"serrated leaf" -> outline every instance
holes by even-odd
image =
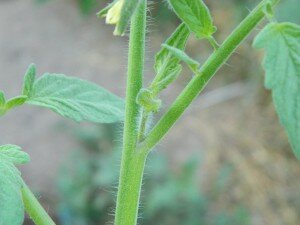
[[[10,99],[6,102],[5,107],[6,111],[7,111],[11,109],[24,104],[28,97],[25,95],[21,95]]]
[[[34,64],[31,64],[27,70],[25,74],[23,87],[22,94],[22,95],[29,96],[31,91],[32,90],[36,75],[36,68]]]
[[[179,64],[180,60],[171,53],[167,49],[163,48],[156,54],[154,68],[157,75],[156,76],[153,82],[154,85],[170,75],[174,76],[174,71],[179,71],[181,68]],[[180,25],[179,26],[171,36],[165,43],[166,44],[181,50],[184,50],[186,45],[187,40],[190,34],[190,32],[186,25],[184,23]]]
[[[30,158],[28,154],[22,151],[20,147],[15,145],[2,145],[4,146],[0,146],[0,158],[8,160],[12,163],[17,164],[24,164],[29,162],[30,160]]]
[[[24,208],[21,191],[22,185],[21,173],[19,171],[14,165],[14,163],[25,163],[30,159],[26,153],[22,154],[20,147],[13,145],[4,145],[0,147],[0,225],[19,225],[23,224],[24,216]]]
[[[93,83],[76,78],[67,76],[60,74],[45,74],[34,83],[33,88],[29,97],[26,102],[27,103],[52,109],[55,112],[65,117],[79,122],[84,120],[87,121],[99,123],[111,123],[123,120],[124,114],[124,101],[120,98]]]
[[[184,62],[190,67],[193,72],[197,73],[198,69],[200,64],[196,61],[190,57],[183,51],[177,48],[164,44],[162,44],[162,46],[172,53],[175,57]]]
[[[216,31],[216,27],[213,25],[213,21],[209,10],[205,3],[201,0],[169,0],[169,2],[177,15],[189,28],[192,32],[194,32],[197,38],[204,38],[211,37],[214,32]]]
[[[254,47],[259,48],[264,48],[266,51],[266,55],[263,63],[266,73],[265,84],[266,88],[271,89],[276,109],[282,124],[285,128],[288,134],[294,152],[298,159],[300,159],[300,28],[298,25],[290,23],[271,23],[264,28],[255,39],[254,43]]]

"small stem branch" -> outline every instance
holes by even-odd
[[[141,118],[140,129],[139,127],[138,142],[139,142],[143,141],[145,137],[146,128],[149,115],[149,113],[144,110],[142,112]]]
[[[187,108],[203,89],[214,75],[233,53],[235,50],[248,35],[264,17],[264,7],[267,1],[264,0],[249,14],[231,34],[217,50],[210,56],[206,62],[202,67],[199,72],[189,83],[186,87],[173,103],[170,108],[148,135],[144,141],[139,147],[140,151],[144,151],[148,152],[166,135],[169,130],[175,123],[180,117]],[[278,0],[272,0],[270,4],[275,5],[280,1]]]
[[[129,52],[128,71],[126,98],[126,103],[125,116],[123,148],[121,164],[121,168],[118,191],[116,211],[115,221],[115,225],[135,225],[137,221],[138,210],[141,186],[145,162],[146,158],[146,154],[141,154],[136,151],[138,138],[139,114],[140,109],[136,101],[137,96],[142,86],[143,78],[145,47],[146,21],[146,0],[141,0],[137,9],[132,18],[130,32]]]
[[[217,50],[219,47],[219,45],[215,38],[212,36],[207,38],[209,42],[212,46],[214,49],[215,50]]]
[[[22,196],[25,208],[25,210],[28,214],[31,219],[33,220],[36,225],[55,225],[55,224],[48,214],[38,201],[34,195],[25,183],[23,182],[24,183],[22,189]]]

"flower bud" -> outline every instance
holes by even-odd
[[[108,11],[106,17],[106,23],[109,24],[118,24],[119,20],[120,22],[121,12],[124,2],[124,0],[120,0],[116,2]]]

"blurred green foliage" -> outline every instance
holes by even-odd
[[[298,0],[284,0],[280,3],[280,7],[277,7],[276,18],[281,22],[285,21],[292,22],[299,24],[300,24],[300,1]]]
[[[149,7],[154,11],[154,14],[151,15],[153,15],[163,22],[169,21],[175,18],[175,17],[174,13],[170,10],[168,9],[168,5],[166,1],[162,0],[157,0],[159,1],[150,1]],[[78,7],[80,11],[83,15],[89,15],[95,13],[101,9],[101,7],[103,7],[111,2],[111,0],[73,0],[77,2]],[[42,4],[55,0],[35,0],[33,1],[38,4]]]
[[[97,0],[77,0],[80,8],[82,12],[82,13],[87,14],[91,13],[96,7],[98,3],[97,4]]]
[[[280,0],[279,7],[276,7],[276,19],[281,22],[289,22],[300,23],[300,17],[299,8],[300,3],[299,0]],[[229,6],[236,16],[236,19],[239,21],[245,17],[250,11],[250,9],[251,9],[261,1],[259,0],[227,0],[229,1],[220,2],[221,7],[225,7],[228,8]]]
[[[92,0],[76,0],[80,9],[80,10],[84,15],[88,15],[96,10],[97,7],[99,7],[99,2],[101,2],[102,1]],[[35,0],[36,3],[45,3],[49,1],[52,1],[50,0]]]
[[[74,151],[70,157],[63,163],[58,180],[58,186],[60,194],[61,202],[58,208],[58,213],[62,225],[94,225],[105,224],[109,221],[113,221],[113,211],[115,203],[115,196],[118,180],[118,167],[120,160],[120,144],[114,140],[121,140],[118,134],[119,129],[114,126],[108,125],[88,128],[79,132],[76,136],[80,143],[81,148]],[[231,173],[231,167],[225,167],[220,172],[218,180],[212,188],[212,195],[206,195],[201,191],[196,174],[199,167],[199,157],[193,157],[187,161],[175,171],[170,169],[169,163],[166,157],[155,152],[148,161],[143,184],[141,212],[142,221],[139,222],[142,225],[249,225],[249,214],[247,210],[240,206],[219,210],[214,209],[213,204],[224,190]]]

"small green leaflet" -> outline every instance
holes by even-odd
[[[24,216],[24,207],[22,199],[21,191],[22,185],[22,181],[19,170],[14,166],[14,163],[19,164],[25,163],[29,161],[29,157],[26,153],[21,151],[19,146],[12,145],[4,145],[0,147],[0,225],[19,225],[23,224]]]
[[[5,104],[6,102],[4,94],[1,90],[0,93],[0,116],[4,115],[6,110],[5,109]]]
[[[24,82],[23,86],[22,95],[24,95],[28,96],[31,91],[33,87],[34,82],[36,77],[36,68],[34,64],[31,64],[27,70],[24,77]]]
[[[17,96],[8,100],[5,105],[5,107],[6,111],[7,111],[11,109],[24,104],[27,99],[27,96],[23,95],[19,95],[21,96]]]
[[[266,73],[265,84],[266,88],[271,89],[277,112],[281,122],[288,134],[294,152],[298,159],[300,159],[300,28],[298,25],[290,23],[271,23],[264,28],[255,39],[254,43],[254,47],[259,48],[266,48],[266,56],[263,63]]]
[[[28,69],[25,75],[24,83],[23,88],[22,95],[17,96],[10,99],[6,101],[3,92],[0,92],[0,116],[4,115],[6,112],[16,107],[24,104],[27,99],[27,96],[29,92],[30,92],[33,85],[33,83],[35,79],[35,75],[36,71],[35,66],[34,64],[31,64]]]
[[[200,65],[199,63],[190,57],[184,52],[181,50],[171,46],[164,44],[161,45],[168,50],[177,58],[182,61],[186,63],[194,73],[197,73]]]
[[[4,92],[0,92],[0,116],[4,115],[7,111],[11,109],[21,105],[24,104],[27,98],[28,97],[23,95],[17,96],[6,101],[5,97],[3,93]]]
[[[165,48],[163,48],[156,54],[154,67],[156,74],[156,76],[154,80],[152,85],[154,86],[159,82],[164,79],[170,76],[171,76],[175,79],[181,70],[180,59],[179,59],[173,55],[170,51]],[[187,40],[190,34],[190,32],[186,25],[182,23],[165,43],[170,46],[174,47],[181,50],[184,50],[186,45]]]
[[[4,94],[1,90],[0,93],[0,107],[3,107],[5,104],[5,100],[6,102]]]
[[[189,28],[192,32],[194,32],[197,38],[204,38],[211,37],[214,32],[216,31],[216,27],[213,25],[213,21],[210,12],[208,8],[202,0],[169,0],[169,2],[177,15]]]
[[[23,88],[22,95],[17,96],[6,101],[4,96],[3,92],[0,92],[0,116],[5,114],[7,111],[11,110],[11,109],[24,104],[27,99],[27,96],[31,90],[35,79],[35,75],[36,71],[35,66],[34,64],[31,64],[28,69],[25,75],[24,83]]]
[[[67,76],[60,74],[44,74],[43,76],[35,81],[27,99],[26,103],[52,109],[55,112],[65,117],[79,122],[83,120],[98,123],[111,123],[123,120],[124,112],[124,101],[120,98],[93,83],[76,78]]]

